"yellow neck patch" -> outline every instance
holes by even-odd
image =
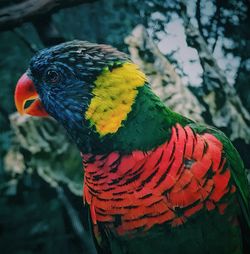
[[[115,68],[111,71],[107,68],[105,68],[102,74],[94,82],[95,86],[92,92],[94,96],[91,101],[88,109],[85,114],[86,119],[90,121],[96,128],[96,131],[102,136],[109,134],[114,133],[122,126],[122,121],[126,119],[128,114],[131,110],[133,104],[138,93],[137,88],[143,86],[146,80],[145,74],[141,72],[135,64],[127,62],[120,67]]]

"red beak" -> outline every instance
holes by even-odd
[[[48,114],[44,108],[40,100],[37,92],[34,85],[33,81],[28,77],[27,73],[24,73],[18,81],[15,91],[15,101],[16,107],[18,111],[21,115],[26,114],[28,114],[34,116],[48,116]],[[27,107],[25,107],[25,103],[29,101],[34,101]]]

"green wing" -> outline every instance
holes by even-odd
[[[203,133],[209,133],[215,136],[223,145],[225,155],[230,166],[232,176],[238,190],[238,201],[241,209],[240,222],[242,230],[245,248],[249,251],[245,253],[250,253],[250,187],[248,182],[246,173],[243,162],[238,152],[230,141],[223,132],[220,131],[215,128],[209,126],[201,125],[193,123],[189,126],[198,133],[202,134]]]

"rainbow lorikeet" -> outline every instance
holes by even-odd
[[[27,71],[18,82],[15,93],[15,102],[19,112],[37,116],[50,115],[63,125],[80,150],[84,166],[84,199],[89,211],[92,231],[98,253],[129,254],[137,253],[172,254],[189,254],[206,253],[235,254],[250,253],[250,216],[248,184],[242,161],[238,153],[226,136],[218,130],[195,122],[167,108],[152,91],[146,77],[127,55],[109,46],[79,41],[71,41],[41,51],[33,57]],[[34,100],[27,108],[24,103],[30,100]]]

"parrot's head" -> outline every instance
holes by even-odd
[[[79,147],[82,147],[84,143],[99,141],[110,135],[114,135],[123,124],[127,117],[135,100],[139,88],[145,84],[146,78],[136,65],[131,62],[126,54],[120,52],[110,46],[105,45],[101,45],[80,41],[71,41],[40,51],[31,59],[29,67],[25,74],[18,81],[15,92],[15,101],[18,111],[22,114],[27,114],[35,116],[45,116],[50,115],[63,125]]]

